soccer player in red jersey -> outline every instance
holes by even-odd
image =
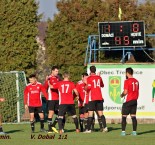
[[[59,102],[59,98],[58,91],[57,89],[51,89],[49,86],[49,84],[53,85],[60,81],[59,76],[58,78],[58,74],[59,70],[57,66],[53,66],[52,69],[51,75],[49,75],[45,82],[44,86],[45,88],[48,92],[48,100],[47,104],[48,108],[48,133],[51,133],[52,131],[52,130],[57,133],[58,133],[58,132],[55,127],[55,125],[57,122],[58,118],[56,117],[54,122],[52,124],[52,119],[54,115],[54,114],[58,115]]]
[[[85,126],[85,131],[87,127],[88,113],[88,96],[86,90],[84,89],[86,84],[85,85],[84,81],[88,76],[88,74],[87,73],[83,73],[82,76],[82,80],[81,80],[76,84],[76,88],[79,94],[78,106],[79,108],[79,119],[80,127],[80,131],[83,132],[83,123]]]
[[[89,111],[88,110],[89,115],[88,120],[88,130],[85,131],[85,133],[91,133],[91,127],[93,120],[93,113],[95,110],[98,114],[98,115],[101,119],[102,125],[103,123],[103,128],[102,132],[108,132],[108,129],[106,125],[106,120],[104,115],[103,114],[103,103],[104,101],[102,95],[101,88],[105,87],[104,86],[102,79],[99,75],[96,75],[96,68],[95,66],[91,66],[90,69],[90,75],[87,79],[87,84],[85,88],[89,93],[88,96],[89,94],[89,101],[88,105]]]
[[[30,121],[32,133],[34,133],[35,128],[34,123],[34,113],[36,110],[39,114],[40,118],[40,123],[41,127],[40,131],[42,132],[46,132],[46,130],[44,128],[44,116],[42,108],[42,104],[41,93],[42,92],[46,99],[47,101],[48,97],[48,96],[45,89],[43,85],[37,81],[36,76],[37,75],[33,74],[29,76],[29,81],[30,83],[25,87],[24,94],[24,101],[25,109],[29,109],[30,117]]]
[[[124,90],[121,95],[122,99],[124,96],[124,102],[122,106],[122,130],[121,135],[124,136],[126,135],[125,131],[126,127],[126,119],[129,114],[130,114],[132,121],[133,126],[133,130],[132,135],[137,135],[136,131],[137,129],[137,121],[136,117],[137,105],[137,101],[139,94],[139,83],[137,79],[133,78],[133,70],[130,66],[129,68],[126,68],[126,78],[127,78],[124,82]]]
[[[59,129],[59,133],[62,134],[62,130],[63,128],[62,123],[64,116],[66,113],[67,111],[68,115],[71,115],[74,121],[76,128],[76,132],[79,132],[78,124],[78,120],[76,114],[75,106],[74,101],[73,91],[74,91],[77,97],[76,99],[80,98],[78,97],[79,95],[74,84],[74,83],[69,80],[70,76],[66,71],[63,75],[63,81],[61,81],[55,84],[49,86],[52,88],[57,89],[58,89],[59,93],[59,108],[58,117],[59,115],[58,121]]]
[[[0,113],[0,135],[5,135],[7,133],[3,132],[2,123],[2,115]],[[0,100],[0,102],[4,102],[5,100],[6,99],[1,97]]]

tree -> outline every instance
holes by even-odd
[[[107,21],[119,21],[118,15],[118,11],[119,5],[122,9],[122,21],[145,20],[146,26],[149,25],[149,28],[146,28],[146,33],[153,33],[155,28],[155,21],[154,17],[155,9],[154,11],[155,2],[147,2],[139,5],[137,0],[91,0],[60,0],[57,4],[57,6],[59,13],[55,15],[54,20],[48,20],[48,26],[46,40],[47,51],[46,52],[48,56],[48,62],[47,60],[48,65],[58,65],[62,71],[67,70],[72,72],[74,81],[78,80],[81,73],[85,71],[85,67],[83,66],[84,62],[85,53],[85,49],[87,45],[87,39],[89,35],[94,34],[98,34],[98,22]],[[109,58],[106,58],[104,51],[101,56],[103,60],[109,61]]]
[[[37,24],[41,16],[37,16],[38,5],[35,1],[35,0],[1,0],[0,3],[0,34],[0,55],[1,53],[0,60],[0,69],[1,71],[5,71],[22,70],[29,74],[33,72],[35,72],[34,71],[36,67],[36,52],[38,49],[38,45],[36,41],[36,37],[38,33]]]

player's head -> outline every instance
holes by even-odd
[[[53,66],[52,69],[52,74],[53,76],[57,76],[59,72],[59,70],[57,66]]]
[[[130,66],[129,68],[126,68],[126,77],[127,79],[132,76],[133,76],[133,70]]]
[[[82,73],[82,81],[88,77],[88,73]]]
[[[31,74],[29,77],[29,81],[32,85],[33,84],[37,81],[36,76],[35,74]]]
[[[94,66],[90,66],[90,73],[96,73],[96,67]]]
[[[65,79],[69,79],[70,78],[70,74],[68,72],[64,72],[63,75],[64,80]]]

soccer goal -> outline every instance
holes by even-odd
[[[21,118],[24,113],[23,95],[24,89],[27,83],[26,82],[25,72],[21,71],[13,71],[9,72],[0,72],[0,97],[4,97],[5,98],[5,102],[1,102],[0,105],[0,113],[2,114],[3,122],[6,123],[17,123],[21,122]]]

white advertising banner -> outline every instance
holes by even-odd
[[[104,87],[102,90],[104,101],[104,113],[107,119],[108,118],[120,118],[121,116],[121,112],[122,104],[123,100],[120,98],[120,94],[122,93],[124,85],[124,81],[126,78],[125,73],[125,69],[128,67],[132,67],[134,71],[134,76],[139,82],[139,94],[138,103],[137,114],[137,118],[150,118],[155,119],[155,104],[154,100],[155,94],[155,64],[89,64],[87,69],[89,74],[89,68],[91,65],[95,65],[97,70],[96,73],[100,72],[100,76],[102,77],[104,83]]]

